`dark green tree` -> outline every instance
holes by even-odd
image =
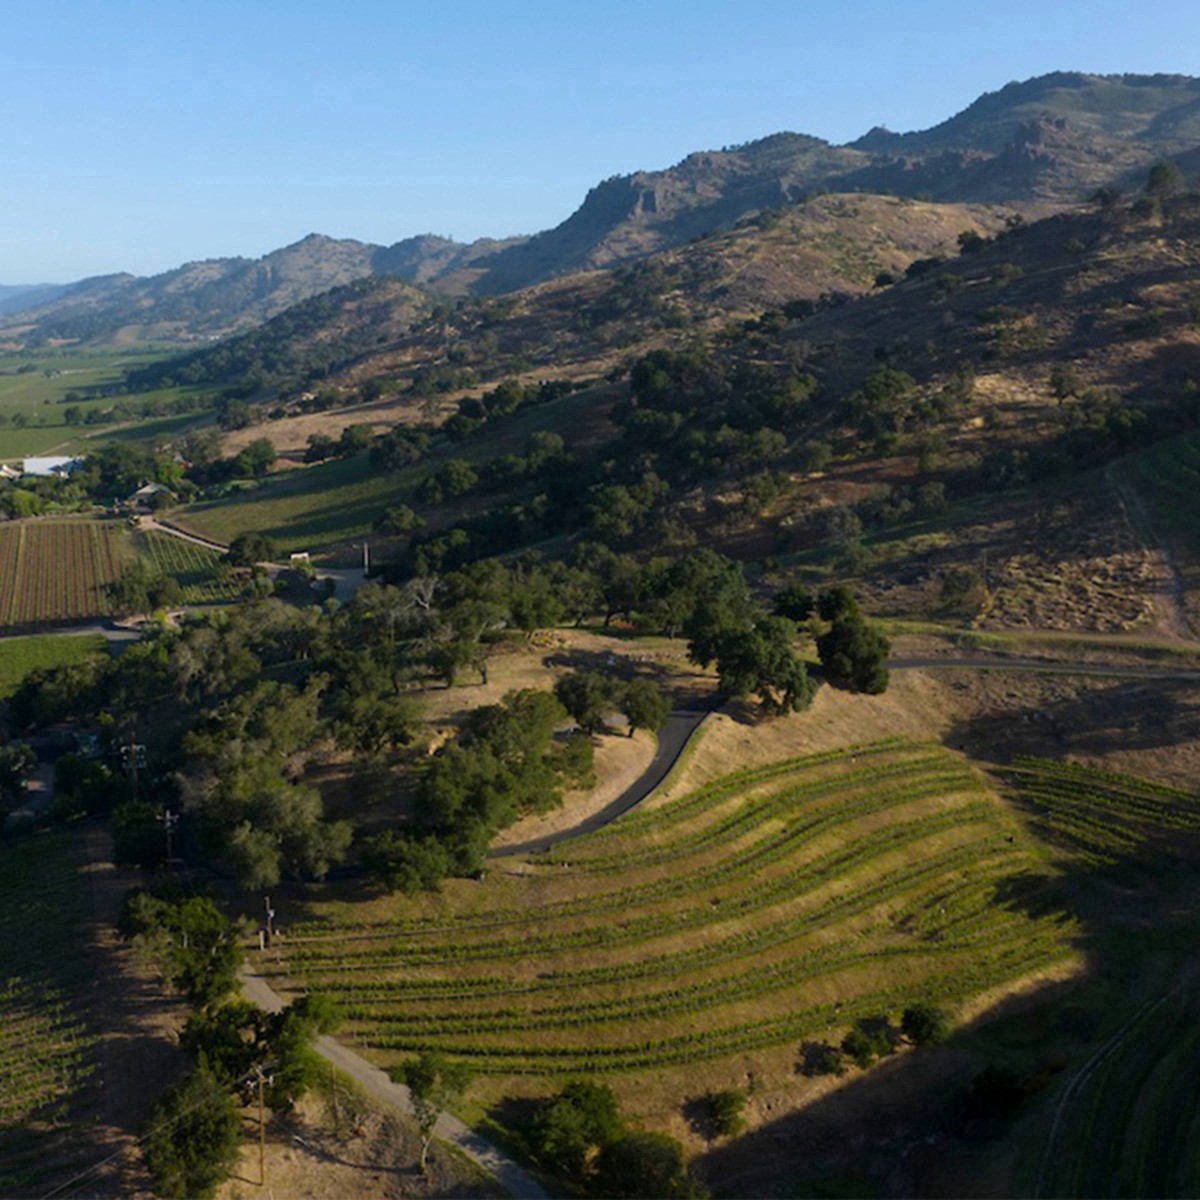
[[[275,558],[277,551],[273,540],[264,534],[251,532],[239,535],[230,544],[228,550],[228,561],[236,566],[252,566],[259,562],[269,562]]]
[[[615,1096],[610,1087],[584,1080],[570,1082],[540,1106],[532,1124],[531,1141],[536,1155],[548,1168],[578,1186],[587,1183],[596,1154],[622,1137],[624,1129]]]
[[[887,639],[858,614],[839,617],[827,632],[816,639],[818,653],[825,679],[835,686],[869,694],[880,694],[887,690],[889,679],[887,661],[889,646]]]
[[[910,1006],[903,1011],[900,1030],[908,1040],[917,1045],[933,1044],[944,1040],[949,1028],[949,1020],[947,1014],[941,1009],[931,1004],[922,1002]]]
[[[425,1051],[419,1058],[392,1070],[393,1078],[407,1086],[410,1092],[414,1115],[421,1135],[421,1151],[420,1164],[423,1172],[427,1170],[428,1151],[437,1121],[442,1112],[459,1100],[469,1084],[472,1076],[465,1064],[454,1063],[435,1051]]]
[[[644,729],[657,733],[662,727],[671,711],[671,704],[658,685],[649,679],[639,678],[627,682],[620,691],[618,699],[618,708],[627,719],[630,738],[639,729]]]
[[[177,1087],[171,1089],[153,1108],[144,1133],[145,1162],[160,1196],[182,1200],[211,1197],[232,1172],[237,1160],[241,1126],[239,1113],[233,1098],[202,1061]]]
[[[617,704],[618,692],[616,681],[598,672],[592,671],[576,671],[563,676],[556,682],[554,690],[559,701],[584,733],[591,734],[602,732],[606,727],[606,719]]]
[[[705,1192],[688,1173],[684,1163],[682,1148],[676,1140],[665,1134],[638,1132],[629,1134],[603,1148],[599,1156],[595,1189],[600,1196],[623,1198],[696,1198],[706,1196]]]
[[[272,442],[266,438],[260,438],[253,441],[238,454],[234,461],[235,474],[243,477],[249,475],[259,478],[265,475],[276,461],[277,453]]]
[[[1164,160],[1153,165],[1147,174],[1146,194],[1153,199],[1160,200],[1169,198],[1181,190],[1183,183],[1183,175],[1176,162]]]
[[[745,1114],[746,1097],[744,1092],[736,1089],[729,1089],[711,1093],[705,1098],[709,1124],[714,1134],[719,1137],[732,1137],[743,1131],[746,1125]]]
[[[432,836],[414,837],[387,830],[373,837],[365,846],[362,856],[363,865],[372,879],[391,892],[402,892],[407,895],[415,895],[422,891],[436,891],[453,866],[451,856],[442,843]]]

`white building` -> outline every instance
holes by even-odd
[[[77,457],[63,456],[27,457],[22,464],[22,475],[28,476],[51,477],[55,476],[62,477],[69,475],[81,460]]]

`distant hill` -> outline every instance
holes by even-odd
[[[779,133],[735,147],[694,153],[669,169],[615,176],[593,187],[577,210],[558,226],[530,237],[462,243],[431,235],[412,237],[386,247],[313,235],[258,260],[216,258],[145,279],[120,274],[82,281],[34,307],[16,297],[21,310],[5,316],[0,295],[0,343],[210,340],[257,325],[307,297],[370,275],[390,275],[455,296],[508,293],[552,278],[622,264],[735,225],[738,221],[827,192],[867,192],[956,203],[1013,204],[1037,216],[1077,203],[1100,185],[1138,186],[1149,164],[1169,156],[1191,171],[1200,163],[1200,80],[1181,75],[1095,75],[1059,72],[987,92],[957,115],[925,131],[900,134],[878,127],[844,147],[799,133]]]
[[[44,284],[32,285],[0,285],[0,315],[6,315],[48,303],[66,290],[67,285]]]

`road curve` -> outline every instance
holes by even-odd
[[[555,845],[601,828],[640,805],[660,786],[705,718],[714,710],[719,701],[705,699],[690,707],[677,708],[671,712],[659,733],[656,752],[645,770],[628,788],[606,806],[571,828],[492,851],[490,858],[525,856],[541,852]]]
[[[443,1111],[435,1127],[435,1136],[453,1145],[481,1168],[496,1178],[515,1200],[548,1200],[548,1193],[514,1160],[456,1117]],[[354,1080],[372,1097],[411,1116],[413,1111],[410,1093],[406,1087],[392,1081],[385,1072],[331,1036],[322,1035],[314,1045],[317,1053]],[[282,998],[260,977],[244,971],[242,978],[242,996],[266,1012],[278,1012],[285,1006]]]

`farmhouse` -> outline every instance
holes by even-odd
[[[173,494],[169,488],[159,482],[150,482],[139,488],[126,499],[125,505],[131,512],[140,513],[148,513],[153,510],[156,497],[161,496],[172,497]]]
[[[26,477],[63,477],[70,474],[81,461],[78,457],[63,456],[28,457],[22,463],[22,474]]]

